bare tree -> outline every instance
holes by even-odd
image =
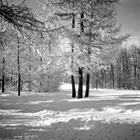
[[[39,31],[43,30],[44,26],[44,23],[39,20],[36,19],[34,14],[33,13],[31,9],[24,4],[25,2],[25,0],[24,0],[18,5],[10,4],[10,2],[6,1],[0,0],[0,19],[1,17],[0,21],[4,20],[5,21],[9,24],[13,25],[15,27],[19,30],[21,31],[22,28],[29,30],[35,31]]]
[[[0,46],[1,44],[2,52],[2,93],[6,92],[5,91],[5,57],[4,52],[5,54],[5,48],[3,40],[3,37],[1,37]],[[4,34],[3,32],[2,34]]]

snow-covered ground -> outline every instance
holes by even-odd
[[[22,92],[20,97],[17,96],[17,92],[8,92],[0,95],[0,140],[140,140],[140,91],[117,90],[99,89],[100,90],[92,89],[90,91],[90,97],[81,99],[71,99],[71,84],[63,84],[59,93],[36,93]]]

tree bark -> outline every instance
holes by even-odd
[[[20,86],[21,77],[19,72],[18,77],[18,96],[20,96],[20,90],[21,84]]]
[[[79,67],[79,72],[78,70],[79,74],[79,82],[78,95],[78,99],[81,98],[83,98],[83,69]]]
[[[105,82],[104,80],[105,84],[105,88],[107,88],[107,79],[106,70],[104,70],[104,78]]]
[[[86,88],[85,97],[89,97],[89,89],[90,85],[89,87],[90,81],[90,74],[89,71],[86,76]],[[91,46],[89,44],[88,48],[88,60],[89,62],[88,63],[90,64],[90,60],[91,48],[90,49]],[[89,39],[89,43],[90,43],[91,39]],[[88,71],[90,70],[88,67]]]
[[[2,50],[2,56],[3,54],[2,59],[2,93],[6,92],[5,91],[5,56],[4,58],[5,48],[3,42],[1,42]]]
[[[73,65],[74,61],[73,63],[74,57],[73,53],[74,55],[74,44],[72,44],[71,47],[71,51],[72,55],[71,60],[71,66],[72,72],[71,77],[72,91],[72,98],[75,98],[76,96],[76,92],[75,83],[75,79],[73,75]],[[75,26],[75,16],[73,12],[72,23],[72,27],[74,30]]]
[[[3,58],[2,63],[3,66],[2,71],[2,93],[6,92],[5,91],[5,63],[4,50],[4,46],[2,44],[3,50],[3,56],[2,60]]]
[[[89,90],[90,78],[90,74],[88,72],[87,74],[86,77],[87,75],[86,80],[86,88],[85,97],[89,97]]]
[[[72,89],[72,98],[75,98],[76,96],[75,81],[74,77],[75,76],[71,75],[71,79]]]
[[[102,88],[104,88],[105,87],[104,80],[105,79],[104,76],[105,78],[104,73],[104,69],[101,70],[102,83]]]
[[[29,56],[30,54],[29,59],[29,76],[28,74],[29,78],[29,92],[33,91],[32,90],[31,79],[31,69],[32,71],[31,64],[31,46],[29,44]]]
[[[79,81],[78,94],[78,98],[83,98],[83,68],[79,67],[78,74],[79,72]],[[84,16],[84,12],[83,11],[80,15],[81,20],[80,23],[80,28],[82,34],[84,31],[84,25],[82,19],[83,21]],[[83,51],[82,48],[81,51]]]
[[[73,74],[73,59],[74,47],[75,46],[71,45],[72,49],[72,55],[71,62],[71,66],[72,72],[71,77],[72,91],[72,98],[75,98],[76,96],[76,91],[75,84],[75,80]]]
[[[20,69],[20,46],[19,42],[20,44],[19,39],[18,37],[18,48],[17,52],[18,50],[17,58],[18,72],[18,96],[20,96],[20,84],[21,80]]]
[[[134,81],[133,88],[135,88],[137,81],[137,53],[136,55],[137,51],[135,47],[134,49],[133,56],[133,61],[134,65],[133,63],[134,71]]]
[[[114,86],[116,85],[114,85],[115,81],[114,78],[115,80],[114,75],[114,67],[112,63],[111,65],[111,70],[112,82],[112,87],[114,90]]]
[[[42,92],[43,80],[43,66],[42,68],[43,63],[42,56],[40,56],[40,59],[41,69],[40,82],[40,87],[39,92]]]
[[[121,65],[121,59],[120,57],[117,61],[117,88],[120,89],[121,87],[121,82],[122,76],[121,78],[122,73],[121,68],[122,70]]]
[[[91,62],[90,58],[91,52],[91,42],[92,28],[92,23],[90,23],[89,32],[90,34],[89,39],[89,43],[87,51],[88,57],[88,62],[90,66],[90,60]],[[89,97],[89,92],[90,84],[89,86],[90,82],[90,72],[89,74],[90,69],[88,66],[88,72],[86,76],[86,88],[85,97]],[[93,15],[91,12],[91,19],[93,19]]]

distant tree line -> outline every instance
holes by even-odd
[[[139,65],[140,61],[140,49],[139,45],[129,45],[131,46],[127,46],[121,49],[113,63],[107,64],[107,65],[96,72],[93,73],[92,77],[92,81],[91,86],[95,88],[99,88],[124,89],[135,89],[139,90],[140,88],[140,70]]]

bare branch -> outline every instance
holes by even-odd
[[[4,4],[2,0],[0,2],[0,17],[5,21],[11,24],[19,30],[23,29],[22,28],[33,31],[36,30],[40,31],[44,29],[45,28],[44,23],[39,20],[36,19],[32,12],[32,10],[25,5],[22,4],[24,4],[26,0],[24,0],[18,5],[17,6],[13,4],[11,5],[10,6],[7,2],[5,3]]]

